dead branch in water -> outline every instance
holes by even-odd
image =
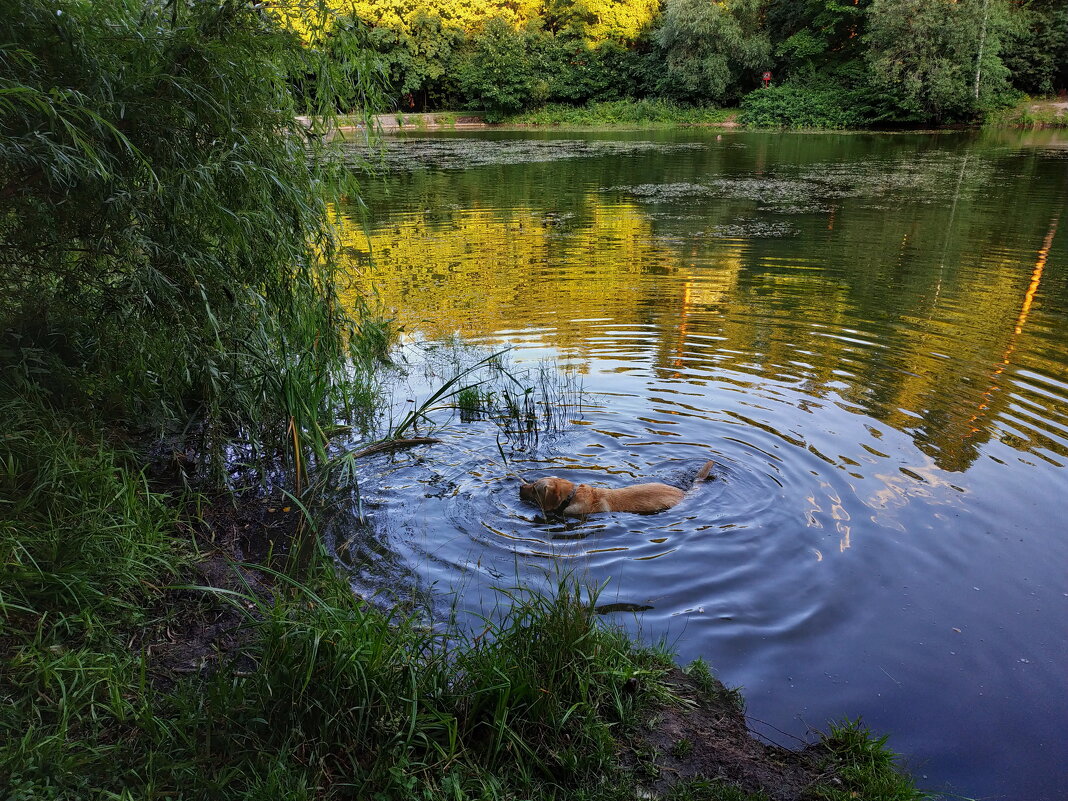
[[[357,451],[350,455],[354,458],[358,458],[376,453],[395,450],[419,445],[440,443],[441,439],[429,437],[416,437],[414,438],[403,438],[386,440],[375,443]]]

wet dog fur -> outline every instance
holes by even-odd
[[[655,513],[673,507],[685,497],[685,490],[661,483],[645,483],[618,489],[594,487],[584,484],[575,484],[568,480],[552,476],[540,478],[533,482],[521,484],[519,493],[522,500],[539,507],[543,513],[582,516],[594,513],[616,511],[642,513]],[[694,479],[694,484],[707,478],[714,464],[710,461],[701,467]]]

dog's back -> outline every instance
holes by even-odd
[[[522,483],[520,489],[521,499],[538,505],[544,512],[560,514],[579,515],[615,511],[645,513],[655,513],[675,506],[686,496],[685,490],[659,482],[646,483],[617,489],[595,487],[585,484],[576,484],[565,479],[549,476],[530,483]],[[690,486],[707,479],[714,465],[713,461],[708,461],[700,468]]]
[[[672,507],[681,501],[686,496],[683,490],[661,483],[647,483],[618,489],[601,489],[599,495],[609,507],[604,511],[621,511],[641,513],[659,512]]]

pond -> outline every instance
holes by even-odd
[[[386,391],[395,419],[466,364],[510,346],[496,380],[547,387],[559,413],[538,438],[509,436],[496,422],[437,409],[440,443],[362,461],[361,506],[369,525],[335,533],[335,547],[360,593],[420,594],[447,611],[485,610],[498,586],[550,584],[564,570],[600,586],[608,618],[646,641],[664,640],[684,662],[703,656],[727,684],[743,686],[753,729],[783,745],[830,720],[859,715],[903,754],[922,788],[977,797],[1054,801],[1067,789],[1068,542],[1061,505],[1068,496],[1068,140],[1066,133],[780,134],[689,129],[666,132],[500,131],[389,138],[380,173],[365,181],[366,210],[342,208],[355,292],[373,292],[406,328],[405,367]],[[612,487],[648,480],[682,481],[710,458],[714,475],[672,510],[651,516],[616,513],[566,521],[547,520],[519,501],[515,476],[557,475]]]

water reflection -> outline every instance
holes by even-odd
[[[364,501],[372,529],[341,533],[357,584],[459,591],[460,608],[477,609],[490,597],[489,586],[562,563],[610,585],[609,611],[643,637],[666,637],[684,658],[707,656],[730,682],[744,684],[753,714],[799,736],[810,722],[857,713],[924,764],[923,772],[967,795],[1053,799],[1068,779],[1054,744],[1063,741],[1064,574],[1068,543],[1057,534],[1068,473],[1068,247],[1063,210],[1068,199],[1068,148],[1054,135],[724,135],[592,135],[579,147],[558,136],[503,134],[430,147],[417,138],[389,145],[386,162],[401,166],[368,184],[369,217],[341,208],[355,292],[375,293],[419,341],[459,337],[491,347],[511,341],[519,364],[549,356],[582,375],[591,401],[573,426],[531,448],[498,449],[498,429],[487,420],[453,424],[434,448],[380,457],[364,465]],[[519,503],[511,470],[617,485],[678,475],[707,459],[717,462],[716,478],[670,511],[654,516],[604,515],[560,524]],[[400,404],[424,391],[414,376],[397,393]]]
[[[412,329],[431,337],[461,336],[502,340],[501,329],[536,329],[541,342],[579,359],[644,360],[651,342],[659,378],[699,382],[733,372],[737,391],[750,391],[768,379],[787,378],[802,385],[807,399],[826,399],[904,431],[944,470],[964,471],[992,436],[1059,466],[1068,455],[1064,406],[1006,378],[1020,369],[1051,377],[1065,362],[1065,341],[1052,335],[1056,320],[1041,313],[1036,325],[1029,324],[1034,305],[1044,312],[1043,270],[1054,246],[1063,192],[1012,208],[1007,222],[1003,206],[983,201],[990,190],[1017,192],[994,161],[970,154],[942,164],[928,153],[916,162],[886,159],[792,168],[807,179],[706,178],[711,197],[671,184],[632,183],[588,192],[586,186],[604,183],[609,164],[583,162],[593,175],[528,187],[545,205],[503,202],[501,187],[524,176],[499,175],[470,199],[469,172],[391,176],[386,183],[399,208],[372,221],[370,237],[353,221],[345,239],[361,292],[374,291]],[[771,222],[744,223],[752,208],[803,201],[817,174],[821,193],[851,199],[808,211],[797,222],[805,236],[784,240],[766,237]],[[1051,288],[1055,310],[1063,299],[1063,281]],[[707,231],[729,227],[743,236],[707,236]],[[617,333],[628,326],[645,326],[638,339]],[[1030,410],[1025,416],[1009,412],[1022,403]],[[604,331],[599,320],[611,320],[616,331]],[[637,193],[655,205],[627,199]],[[441,203],[447,195],[463,202]]]

